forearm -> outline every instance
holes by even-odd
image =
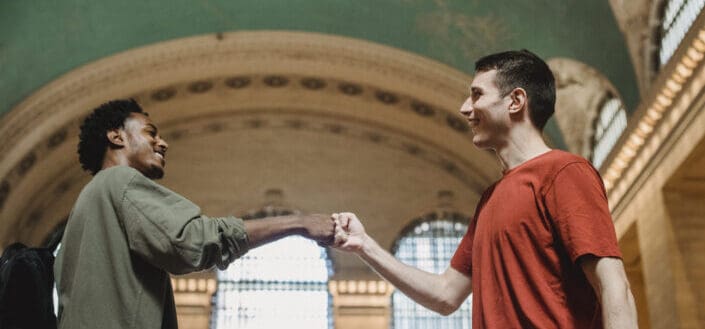
[[[398,289],[413,300],[429,309],[442,314],[447,315],[455,311],[465,298],[458,297],[458,292],[449,290],[449,284],[442,275],[426,272],[402,263],[385,250],[375,241],[366,235],[364,246],[357,253],[365,262]]]
[[[303,234],[304,230],[301,217],[297,215],[290,215],[286,216],[270,217],[260,219],[244,221],[246,230],[248,237],[250,248],[254,248],[274,241],[290,235]]]
[[[602,308],[603,325],[605,329],[638,328],[636,308],[633,296],[626,281],[624,284],[616,284],[612,286],[603,286],[600,297]]]

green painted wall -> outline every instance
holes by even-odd
[[[577,59],[601,71],[618,87],[629,110],[637,106],[638,96],[634,75],[625,45],[607,1],[581,0],[271,0],[199,0],[146,1],[128,0],[115,1],[79,0],[0,0],[0,115],[5,113],[38,88],[76,67],[118,52],[161,41],[195,35],[227,31],[271,29],[320,32],[357,38],[388,45],[423,55],[470,73],[475,59],[486,53],[506,49],[527,48],[546,58],[559,56]],[[548,130],[556,129],[553,123]]]

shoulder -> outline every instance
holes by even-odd
[[[559,181],[563,183],[571,182],[576,185],[590,184],[603,189],[601,176],[599,172],[589,161],[582,157],[577,155],[562,151],[557,152],[555,163],[552,165],[553,172],[550,179],[550,186],[554,185]]]
[[[581,156],[561,150],[552,150],[548,155],[550,161],[557,167],[563,167],[567,165],[574,164],[578,164],[587,165],[592,167],[589,161]]]
[[[564,183],[568,181],[575,183],[584,182],[593,182],[601,186],[601,178],[598,170],[586,159],[578,155],[560,150],[553,150],[546,160],[547,165],[546,176],[547,180],[546,189],[552,187],[559,181]]]
[[[543,166],[550,182],[556,177],[556,176],[577,170],[583,172],[589,172],[599,176],[599,172],[593,166],[589,161],[581,156],[560,150],[552,150],[544,157]]]
[[[137,180],[141,177],[145,177],[140,172],[133,168],[128,166],[115,166],[99,171],[90,183],[93,189],[106,190],[110,192],[110,194],[121,195],[133,181]]]
[[[131,180],[136,176],[142,174],[134,168],[127,166],[114,166],[109,168],[101,170],[97,173],[95,178],[105,181],[116,181]]]
[[[498,183],[507,180],[513,182],[517,181],[522,182],[530,181],[536,184],[543,186],[550,185],[557,175],[561,174],[565,169],[573,167],[580,167],[586,170],[597,172],[586,159],[580,156],[561,150],[554,149],[528,160],[517,167],[506,172]],[[487,190],[491,193],[492,188]]]
[[[581,156],[560,150],[554,151],[555,155],[554,166],[555,166],[556,174],[559,174],[567,169],[571,169],[578,168],[577,170],[582,171],[593,173],[599,175],[599,171],[593,166],[591,162]]]

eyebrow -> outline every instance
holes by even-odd
[[[154,132],[158,132],[158,129],[154,124],[148,123],[147,122],[146,126],[150,127],[156,131]]]

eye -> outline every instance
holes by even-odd
[[[471,96],[473,100],[474,101],[475,101],[481,97],[482,93],[480,91],[474,90],[473,90],[471,94]]]

